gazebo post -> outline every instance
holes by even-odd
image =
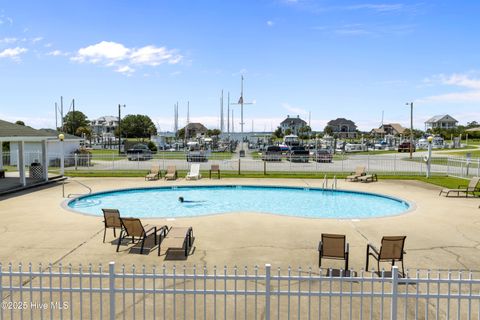
[[[43,140],[42,143],[42,157],[43,171],[43,175],[44,181],[48,181],[48,156],[47,151],[48,149],[47,140]]]
[[[20,183],[24,186],[26,186],[25,165],[24,160],[24,141],[19,141],[18,144],[18,163],[19,169]]]
[[[3,161],[3,141],[0,140],[0,169],[3,169],[4,164]]]

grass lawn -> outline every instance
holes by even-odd
[[[480,158],[480,151],[479,149],[475,149],[475,150],[466,151],[456,152],[447,152],[443,154],[446,154],[461,157],[466,157],[466,154],[469,153],[471,154],[471,157],[476,158]]]
[[[358,155],[370,155],[385,154],[398,153],[398,151],[396,150],[375,150],[371,151],[364,151],[347,153],[347,154]]]

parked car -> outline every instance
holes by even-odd
[[[264,152],[262,154],[262,160],[265,161],[281,161],[282,157],[282,151],[280,147],[278,146],[268,146]]]
[[[127,150],[127,159],[131,161],[140,160],[149,160],[153,158],[152,151],[145,145],[141,144],[137,144],[132,147],[132,148]]]
[[[187,162],[203,162],[208,161],[207,157],[204,151],[202,150],[199,150],[195,151],[189,151],[187,154],[186,158]]]
[[[314,161],[319,162],[326,162],[331,163],[333,159],[333,155],[332,154],[329,150],[325,149],[318,149],[314,154],[313,159]]]
[[[410,142],[402,142],[398,147],[398,152],[409,152],[410,150]],[[412,146],[412,152],[415,152],[416,150],[416,148],[414,144]]]
[[[286,159],[291,161],[294,162],[308,162],[309,160],[309,151],[304,148],[306,147],[300,146],[292,146],[288,152],[287,153],[287,157]]]

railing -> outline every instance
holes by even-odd
[[[264,161],[260,159],[248,158],[236,158],[230,155],[211,153],[205,161],[199,162],[202,170],[208,171],[213,163],[219,165],[222,172],[243,173],[262,173],[266,175],[275,173],[290,174],[313,174],[322,176],[326,174],[335,175],[348,174],[355,171],[356,166],[365,166],[368,172],[376,173],[380,175],[425,175],[427,167],[422,157],[416,157],[409,159],[407,155],[401,154],[358,155],[352,154],[336,155],[332,162],[315,161],[311,158],[306,162],[281,160],[279,161]],[[65,171],[148,171],[154,163],[159,165],[162,171],[170,165],[175,165],[178,170],[188,171],[191,162],[187,161],[185,153],[163,153],[155,154],[152,159],[144,160],[138,159],[130,160],[124,155],[113,154],[75,155],[65,155]],[[431,174],[456,176],[466,178],[480,175],[480,158],[469,159],[452,156],[432,156]],[[49,155],[49,171],[58,171],[60,164],[60,155]],[[15,156],[4,153],[4,166],[10,166],[9,170],[16,170]],[[28,159],[38,160],[39,155],[36,153],[26,155],[26,164],[30,163]]]
[[[90,194],[92,193],[92,189],[90,187],[83,183],[77,180],[68,180],[74,182],[87,189],[89,191],[86,193],[81,194],[75,193],[69,193],[67,196],[67,198],[69,198],[74,195],[79,195]],[[63,180],[62,183],[62,197],[65,198],[65,180]]]
[[[422,319],[478,319],[480,315],[480,280],[477,272],[423,271],[408,272],[402,278],[396,266],[390,272],[370,273],[349,271],[344,275],[342,270],[297,269],[275,270],[268,264],[261,268],[215,268],[209,270],[205,267],[176,268],[154,267],[150,270],[143,266],[139,268],[132,266],[129,271],[125,266],[116,267],[112,261],[106,270],[100,265],[96,270],[91,266],[39,266],[35,268],[30,264],[26,267],[19,265],[16,269],[10,264],[5,267],[0,264],[0,294],[2,298],[1,319],[215,319]]]

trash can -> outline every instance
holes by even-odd
[[[245,157],[245,150],[240,150],[239,155],[241,157]]]
[[[42,179],[43,177],[43,167],[40,163],[36,162],[32,162],[29,168],[29,178],[36,179]]]

